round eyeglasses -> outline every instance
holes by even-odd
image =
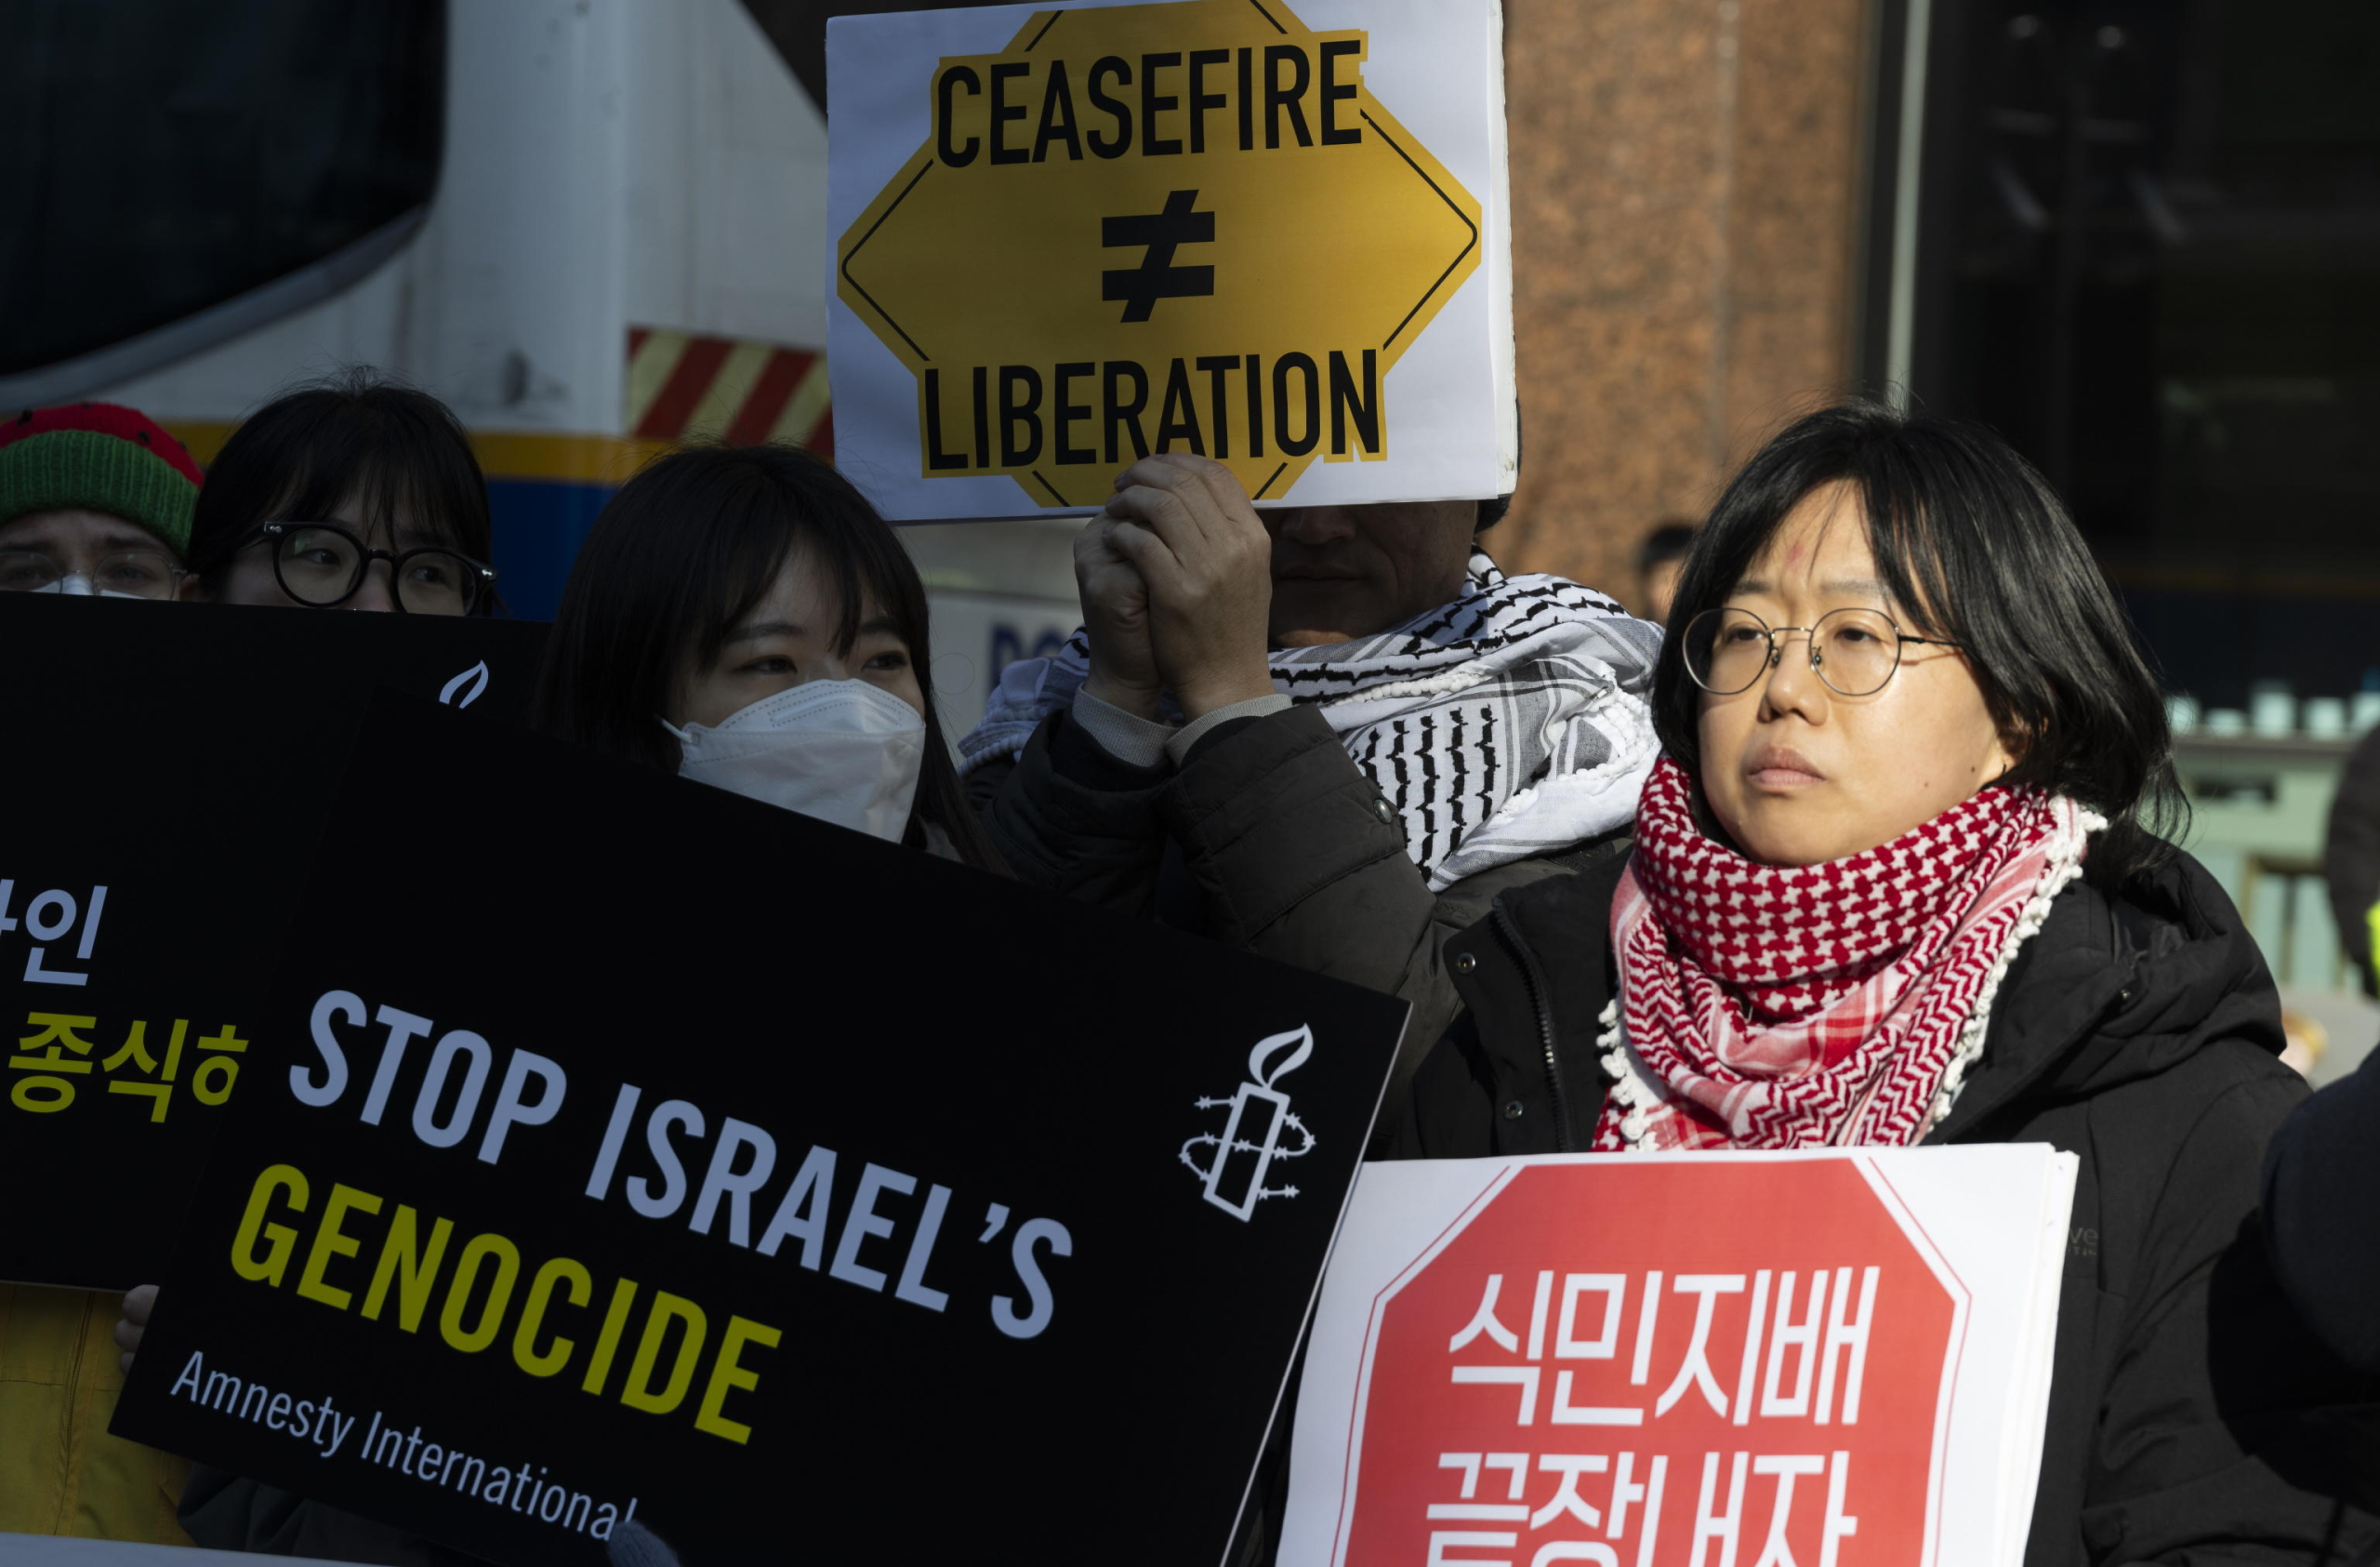
[[[310,606],[330,608],[359,592],[373,561],[390,561],[395,590],[392,598],[397,609],[416,614],[457,616],[473,614],[491,597],[496,571],[455,551],[438,546],[392,551],[371,547],[344,525],[321,523],[271,522],[259,525],[263,540],[270,546],[277,582],[291,598]]]
[[[112,553],[101,558],[89,573],[76,573],[41,551],[0,551],[0,591],[44,591],[57,587],[71,577],[85,576],[91,592],[152,599],[168,599],[176,594],[179,578],[186,575],[170,555],[160,551],[136,550]]]
[[[1801,631],[1808,636],[1810,667],[1829,688],[1844,697],[1866,697],[1882,689],[1897,672],[1904,645],[1961,646],[1944,640],[1906,635],[1881,611],[1849,608],[1830,612],[1810,627],[1770,627],[1752,613],[1737,607],[1702,611],[1686,626],[1682,643],[1686,671],[1699,686],[1716,696],[1733,696],[1749,689],[1783,660],[1785,634]]]

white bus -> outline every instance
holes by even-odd
[[[613,487],[652,455],[686,437],[792,441],[832,453],[832,409],[825,365],[826,122],[821,109],[745,0],[211,0],[202,7],[163,0],[20,0],[0,76],[0,409],[93,398],[134,405],[168,425],[206,462],[243,415],[294,382],[357,364],[383,368],[442,397],[469,427],[491,485],[500,590],[515,615],[550,617],[578,543]],[[1064,522],[912,529],[936,606],[937,681],[955,731],[971,722],[1001,662],[1052,646],[1077,621]]]

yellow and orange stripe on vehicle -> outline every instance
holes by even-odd
[[[800,445],[831,458],[832,418],[824,354],[764,342],[632,325],[627,334],[628,369],[622,434],[468,429],[469,438],[484,474],[490,481],[533,481],[616,487],[652,458],[690,441],[721,441],[739,445],[769,442]],[[238,421],[174,421],[165,425],[202,466],[211,465]]]
[[[633,326],[629,329],[625,428],[632,438],[666,442],[716,440],[734,445],[770,443],[799,445],[831,458],[832,422],[824,354],[769,343]]]

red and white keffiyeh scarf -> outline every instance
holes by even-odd
[[[2024,939],[2041,927],[2052,898],[2079,873],[2088,834],[2106,822],[2069,799],[1992,787],[1889,843],[1839,861],[1808,867],[1763,867],[1706,835],[1695,819],[1692,779],[1666,756],[1648,778],[1638,811],[1634,854],[1615,895],[1611,924],[1621,997],[1605,1015],[1604,1066],[1616,1081],[1595,1132],[1598,1150],[1913,1145],[1949,1110],[1968,1067],[1980,1052],[1998,985]]]

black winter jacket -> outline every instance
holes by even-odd
[[[2294,1304],[2334,1351],[2362,1371],[2380,1375],[2380,1051],[2373,1052],[2354,1074],[2313,1096],[2293,1114],[2274,1141],[2268,1162],[2266,1194],[2269,1243],[2281,1281]],[[2380,1481],[2380,1450],[2373,1454],[2374,1480]]]
[[[2371,912],[2380,902],[2380,728],[2367,735],[2351,754],[2334,795],[2327,825],[2324,857],[2325,876],[2342,946],[2360,975],[2367,994],[2380,995],[2380,976],[2374,973]]]
[[[1318,709],[1298,706],[1262,717],[1237,719],[1203,737],[1179,768],[1132,768],[1106,754],[1061,711],[1043,723],[1015,762],[981,767],[968,780],[989,834],[1017,879],[1122,912],[1149,915],[1240,949],[1408,1000],[1413,1008],[1390,1092],[1396,1093],[1454,1017],[1459,1004],[1442,951],[1445,939],[1482,917],[1496,895],[1610,858],[1626,845],[1618,835],[1490,869],[1434,894],[1408,855],[1404,832],[1378,788],[1353,762]]]
[[[2380,1439],[2380,1390],[2327,1355],[2281,1296],[2267,1261],[2256,1215],[2259,1165],[2268,1139],[2306,1090],[2276,1058],[2282,1042],[2274,985],[2230,901],[2194,861],[2182,857],[2120,899],[2077,882],[2059,898],[2001,986],[1983,1055],[1932,1142],[2048,1142],[2081,1158],[2055,1353],[2054,1381],[2028,1567],[2129,1563],[2348,1562],[2380,1549],[2380,1520],[2346,1501],[2354,1467]],[[1448,963],[1467,1010],[1421,1066],[1390,1135],[1394,1154],[1423,1158],[1584,1149],[1606,1094],[1594,1042],[1615,982],[1607,915],[1621,865],[1615,863],[1499,896],[1488,918],[1448,943]]]
[[[223,1469],[195,1465],[181,1497],[178,1521],[196,1545],[227,1551],[372,1564],[381,1567],[486,1567],[480,1559],[435,1544],[416,1534]]]

